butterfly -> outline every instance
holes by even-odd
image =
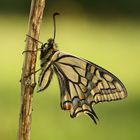
[[[108,102],[123,99],[127,96],[127,92],[125,87],[121,81],[114,75],[108,71],[97,65],[87,60],[74,56],[73,55],[64,53],[57,49],[57,46],[55,42],[55,16],[59,14],[57,13],[56,12],[53,16],[54,22],[54,39],[50,38],[47,43],[43,43],[39,41],[38,42],[42,44],[41,48],[40,49],[40,58],[41,62],[40,67],[41,72],[39,77],[37,91],[40,92],[46,89],[49,85],[52,79],[53,75],[53,73],[56,73],[59,82],[60,90],[60,94],[61,98],[60,105],[62,109],[70,112],[70,116],[73,118],[78,116],[82,113],[86,114],[87,115],[96,123],[97,123],[98,118],[93,108],[94,105],[100,102]],[[27,36],[29,37],[36,41],[38,41],[37,40],[28,35]]]

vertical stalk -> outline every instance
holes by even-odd
[[[35,50],[39,47],[38,46],[37,42],[36,42],[29,37],[26,37],[26,45],[25,50],[30,50],[33,52],[25,52],[24,55],[24,59],[22,71],[21,80],[21,105],[19,119],[19,125],[18,136],[18,140],[30,140],[31,123],[32,113],[32,106],[33,94],[36,83],[35,76],[35,72],[36,60],[37,54]],[[32,36],[34,38],[39,39],[40,27],[42,20],[43,13],[45,6],[45,0],[32,0],[31,2],[31,6],[29,18],[28,29],[28,35]],[[32,73],[34,73],[30,76],[28,76]]]

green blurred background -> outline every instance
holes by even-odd
[[[49,38],[53,36],[53,27],[52,16],[53,12],[60,12],[61,16],[57,17],[57,32],[56,41],[58,44],[60,50],[85,58],[109,70],[122,80],[127,89],[129,96],[125,100],[107,103],[101,103],[95,106],[94,108],[100,120],[96,126],[88,117],[83,115],[73,119],[69,118],[69,113],[61,110],[59,105],[60,97],[58,82],[55,75],[49,88],[40,94],[34,93],[33,106],[33,112],[31,136],[31,140],[56,140],[75,140],[79,139],[83,140],[88,139],[99,140],[103,139],[108,140],[133,140],[131,139],[140,140],[139,130],[140,132],[140,18],[140,9],[139,7],[140,1],[136,0],[99,0],[71,0],[67,1],[63,0],[46,0],[46,7],[44,14],[43,22],[41,28],[40,40],[44,42]],[[17,139],[18,124],[20,104],[20,83],[19,83],[24,56],[21,54],[25,46],[25,34],[27,33],[28,15],[30,8],[30,1],[6,0],[0,2],[0,42],[1,46],[0,63],[1,67],[0,78],[0,140],[13,140]],[[39,67],[39,60],[38,62],[37,67]]]

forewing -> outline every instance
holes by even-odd
[[[42,70],[39,77],[38,83],[37,92],[39,92],[47,88],[49,85],[53,75],[53,70],[51,66],[46,68],[44,68],[46,67],[42,68]]]
[[[94,121],[96,123],[95,117],[96,118],[98,119],[92,107],[92,104],[95,103],[109,101],[117,100],[125,98],[127,95],[126,89],[120,80],[112,74],[104,69],[86,60],[78,58],[77,57],[61,53],[60,54],[58,58],[54,63],[54,67],[58,77],[61,91],[61,105],[62,109],[67,110],[71,111],[70,112],[71,117],[75,117],[82,113],[88,114]]]

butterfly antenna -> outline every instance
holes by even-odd
[[[28,37],[29,37],[35,41],[43,45],[44,43],[38,40],[27,34],[25,35]]]
[[[53,40],[55,41],[56,31],[56,18],[54,18],[58,15],[61,15],[57,12],[56,11],[53,15],[54,28],[54,36]]]

